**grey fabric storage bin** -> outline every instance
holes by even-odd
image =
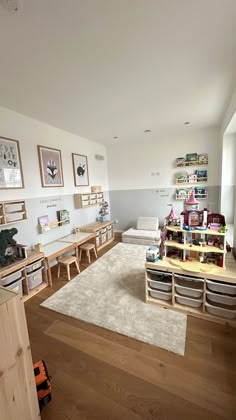
[[[0,285],[5,286],[6,286],[18,280],[22,277],[22,271],[24,270],[20,269],[22,270],[17,270],[17,271],[6,276],[0,279]]]
[[[36,287],[43,282],[42,275],[42,267],[37,270],[33,272],[32,273],[27,275],[28,286],[30,290]]]

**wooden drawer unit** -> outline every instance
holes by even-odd
[[[89,193],[85,193],[75,194],[74,197],[75,208],[84,208],[101,205],[104,201],[104,196],[103,192],[95,193],[96,192],[93,192]]]
[[[93,223],[80,227],[80,231],[83,232],[87,232],[96,233],[96,243],[97,249],[98,251],[109,243],[113,241],[114,239],[113,221],[102,222],[98,221]]]
[[[14,200],[16,201],[12,201],[0,202],[0,225],[5,225],[18,222],[23,221],[27,219],[26,205],[24,200]]]

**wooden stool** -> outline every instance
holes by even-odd
[[[80,259],[81,261],[82,251],[85,250],[86,252],[86,254],[88,258],[89,264],[91,263],[90,252],[92,249],[96,258],[97,258],[97,254],[95,244],[89,243],[84,243],[86,244],[82,244],[79,248],[80,248]]]
[[[67,273],[68,281],[70,281],[70,264],[75,263],[78,273],[80,273],[79,265],[76,256],[65,256],[65,257],[58,259],[58,269],[57,276],[59,279],[60,275],[60,271],[61,265],[65,265],[67,270]]]

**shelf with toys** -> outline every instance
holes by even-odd
[[[226,256],[226,228],[224,215],[212,213],[208,210],[198,210],[199,202],[194,198],[194,190],[190,198],[185,201],[184,210],[178,217],[172,207],[170,213],[165,219],[165,225],[161,234],[161,241],[159,253],[159,258],[152,261],[147,258],[145,280],[145,299],[146,303],[156,304],[165,308],[184,312],[190,315],[236,326],[236,263],[231,254]]]
[[[207,210],[199,210],[199,203],[195,197],[194,190],[192,190],[190,198],[184,201],[184,210],[179,217],[176,215],[172,207],[170,214],[165,218],[165,239],[164,256],[179,256],[182,261],[191,260],[195,259],[203,263],[211,262],[221,267],[225,267],[226,243],[226,232],[225,219],[223,215],[216,213],[212,213]]]

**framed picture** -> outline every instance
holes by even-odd
[[[88,186],[89,184],[88,164],[87,160],[87,156],[73,153],[72,154],[73,170],[74,174],[74,178],[75,186]]]
[[[64,186],[63,175],[61,155],[61,151],[57,149],[42,146],[38,145],[38,151],[40,171],[41,177],[42,187],[60,187]]]
[[[24,183],[22,169],[21,158],[20,154],[19,141],[4,137],[0,137],[0,189],[24,188]]]

